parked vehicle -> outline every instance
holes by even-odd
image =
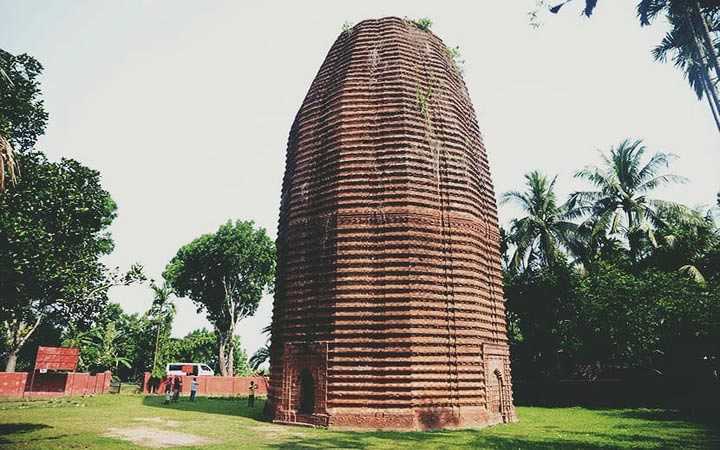
[[[181,376],[185,375],[190,376],[215,376],[214,370],[205,364],[197,363],[171,363],[166,365],[166,374],[169,376]]]

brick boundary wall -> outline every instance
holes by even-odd
[[[0,371],[0,397],[7,398],[34,397],[51,397],[87,395],[108,393],[112,376],[111,372],[107,371],[93,375],[86,373],[47,373],[43,374],[37,373],[33,382],[31,373],[23,372],[8,373]]]
[[[251,381],[255,381],[258,387],[255,391],[256,395],[263,396],[267,395],[268,385],[268,378],[261,376],[229,377],[214,376],[196,376],[199,384],[197,395],[202,396],[228,395],[232,396],[239,395],[245,396],[249,394],[249,386]],[[165,390],[165,381],[161,380],[156,386],[151,386],[150,372],[145,372],[143,380],[143,394],[164,394]],[[189,395],[193,376],[182,376],[182,395]]]

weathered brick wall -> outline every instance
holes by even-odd
[[[321,67],[297,115],[289,135],[278,228],[278,275],[273,314],[270,402],[269,412],[277,421],[388,428],[428,428],[485,424],[514,420],[501,271],[496,207],[487,157],[464,82],[441,40],[400,18],[366,20],[339,36]],[[314,400],[312,414],[299,413],[300,378],[305,369],[311,374],[313,387],[306,389]],[[484,361],[484,344],[494,345],[489,364]],[[488,379],[494,392],[487,394]]]
[[[245,396],[249,394],[250,381],[254,381],[258,387],[255,393],[262,396],[267,395],[268,379],[261,376],[233,377],[209,376],[197,376],[198,384],[198,396],[220,396],[224,395],[231,396]],[[150,373],[146,372],[144,378],[143,392],[147,394],[151,393],[164,394],[165,390],[166,380],[164,379],[154,385],[150,378]],[[182,393],[189,395],[193,376],[182,376]]]
[[[25,372],[16,372],[14,373],[0,372],[0,397],[21,397],[24,391],[28,374]]]
[[[0,372],[0,397],[53,397],[69,395],[84,395],[99,394],[108,392],[112,376],[110,371],[93,375],[86,373],[36,373],[34,379],[30,373],[22,372],[12,373]]]

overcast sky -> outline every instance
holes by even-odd
[[[660,191],[658,197],[694,205],[709,205],[720,188],[720,141],[706,103],[698,102],[681,74],[670,65],[653,62],[649,51],[662,37],[664,25],[640,28],[630,2],[602,0],[591,21],[578,15],[580,5],[568,5],[559,16],[544,17],[541,29],[530,28],[527,14],[536,0],[456,2],[442,1],[269,2],[211,1],[0,1],[0,47],[14,53],[28,52],[44,64],[43,90],[50,123],[38,146],[53,158],[72,157],[101,172],[104,185],[120,206],[112,231],[117,247],[107,262],[125,268],[139,261],[156,280],[178,247],[232,219],[252,219],[275,237],[286,141],[290,126],[315,74],[344,23],[385,16],[430,17],[434,23],[432,29],[449,46],[459,46],[465,63],[465,77],[489,154],[496,192],[522,188],[523,174],[535,168],[558,177],[561,196],[583,185],[571,177],[576,169],[598,161],[597,149],[606,150],[626,137],[643,138],[651,150],[674,152],[680,157],[672,169],[692,179],[689,184]],[[272,298],[266,297],[255,316],[242,321],[238,330],[249,353],[264,343],[259,330],[270,322]],[[130,312],[143,312],[151,305],[152,295],[147,287],[114,288],[110,296]],[[179,299],[174,334],[178,336],[209,324],[188,299]],[[506,223],[516,211],[502,207],[501,220]]]

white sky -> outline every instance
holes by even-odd
[[[72,157],[101,172],[104,184],[119,205],[118,218],[111,229],[117,246],[108,262],[125,267],[139,261],[156,280],[178,248],[201,234],[213,231],[229,218],[252,219],[275,237],[286,141],[290,125],[320,65],[344,23],[385,16],[432,17],[432,30],[450,46],[459,45],[465,63],[465,77],[488,149],[497,193],[521,187],[523,174],[535,168],[559,176],[559,193],[563,195],[582,186],[571,177],[576,169],[597,161],[596,149],[606,149],[627,137],[643,138],[651,150],[672,151],[680,156],[673,170],[692,179],[688,185],[661,190],[659,197],[695,205],[710,204],[720,187],[720,141],[705,102],[700,104],[679,72],[669,64],[654,63],[648,51],[662,38],[663,26],[640,29],[630,1],[602,0],[591,21],[579,16],[578,5],[568,5],[559,16],[547,17],[539,31],[529,27],[527,14],[536,0],[458,2],[390,1],[241,2],[237,1],[0,1],[0,47],[14,53],[28,52],[44,63],[43,92],[50,118],[47,134],[38,145],[53,158]],[[259,330],[270,321],[272,298],[264,298],[256,315],[241,322],[238,332],[250,354],[264,342]],[[113,289],[110,296],[130,312],[146,311],[153,299],[147,287]],[[208,324],[188,299],[179,299],[175,336]],[[515,211],[503,207],[500,220],[507,222]]]

